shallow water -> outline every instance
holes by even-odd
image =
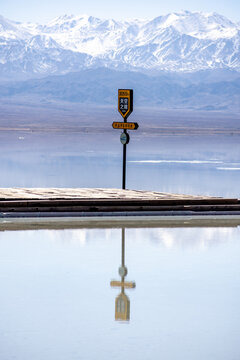
[[[135,281],[136,289],[124,289],[130,301],[130,319],[126,321],[115,320],[115,299],[122,289],[110,287],[110,280],[121,280],[117,270],[121,263],[122,237],[122,229],[99,229],[8,231],[0,233],[0,360],[15,359],[19,360],[78,359],[160,359],[191,359],[200,360],[225,359],[237,360],[240,356],[239,344],[240,318],[239,300],[240,294],[240,244],[239,240],[240,228],[171,228],[125,229],[125,264],[129,270],[125,281]]]
[[[240,256],[239,227],[218,227],[190,228],[171,228],[125,229],[125,263],[128,269],[128,274],[125,280],[135,282],[137,288],[124,290],[130,301],[129,321],[115,321],[115,299],[121,292],[121,288],[110,287],[110,280],[121,280],[118,269],[121,263],[122,229],[92,229],[7,231],[0,232],[0,360],[97,359],[151,359],[238,360],[240,356],[239,343],[240,321],[239,299],[240,295]],[[73,132],[5,131],[0,133],[0,154],[1,168],[0,187],[100,187],[121,188],[122,148],[119,139],[120,132],[91,132]],[[131,133],[131,139],[127,152],[127,187],[177,193],[239,197],[240,169],[240,155],[239,136],[235,135],[182,136],[174,135],[164,136],[148,132]]]
[[[0,149],[1,170],[0,187],[99,187],[122,188],[122,146],[119,140],[119,132],[107,134],[97,133],[31,133],[11,132],[2,134]],[[239,136],[157,136],[131,133],[131,141],[127,148],[127,188],[152,190],[177,193],[239,197],[240,167],[240,155]]]

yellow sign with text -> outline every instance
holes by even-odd
[[[118,110],[122,117],[126,120],[128,116],[132,113],[133,109],[133,90],[129,89],[119,89],[118,92]]]
[[[132,130],[136,130],[138,129],[138,125],[137,123],[119,122],[113,122],[112,125],[113,128],[116,129],[121,129]]]

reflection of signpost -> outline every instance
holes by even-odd
[[[130,114],[132,113],[133,109],[133,90],[129,89],[119,89],[118,92],[118,110],[124,120],[124,122],[113,122],[111,126],[115,129],[123,129],[123,131],[121,135],[120,140],[123,145],[123,168],[122,185],[122,189],[126,189],[126,146],[129,142],[130,138],[128,132],[127,134],[127,130],[137,130],[138,128],[138,124],[136,123],[127,123],[127,119]]]
[[[125,265],[125,229],[122,229],[122,258],[121,265],[119,269],[119,274],[121,278],[121,281],[116,281],[114,280],[110,282],[111,287],[120,287],[121,289],[121,293],[116,297],[115,304],[115,320],[129,320],[130,318],[130,301],[126,294],[125,293],[125,288],[135,288],[135,282],[125,282],[125,276],[127,276],[127,269]]]

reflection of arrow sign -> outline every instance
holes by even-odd
[[[128,297],[124,293],[120,293],[115,302],[115,320],[129,320],[130,318],[130,302]]]
[[[136,286],[135,282],[130,282],[118,281],[114,280],[110,282],[111,287],[116,287],[131,288],[135,288]]]
[[[116,129],[122,129],[133,130],[137,130],[139,126],[138,123],[124,122],[113,122],[112,125],[113,128]]]

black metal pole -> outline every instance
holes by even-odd
[[[125,143],[123,146],[123,164],[122,179],[122,189],[126,189],[126,153],[127,147],[126,149],[127,145]],[[125,133],[127,133],[125,129],[124,132]]]

